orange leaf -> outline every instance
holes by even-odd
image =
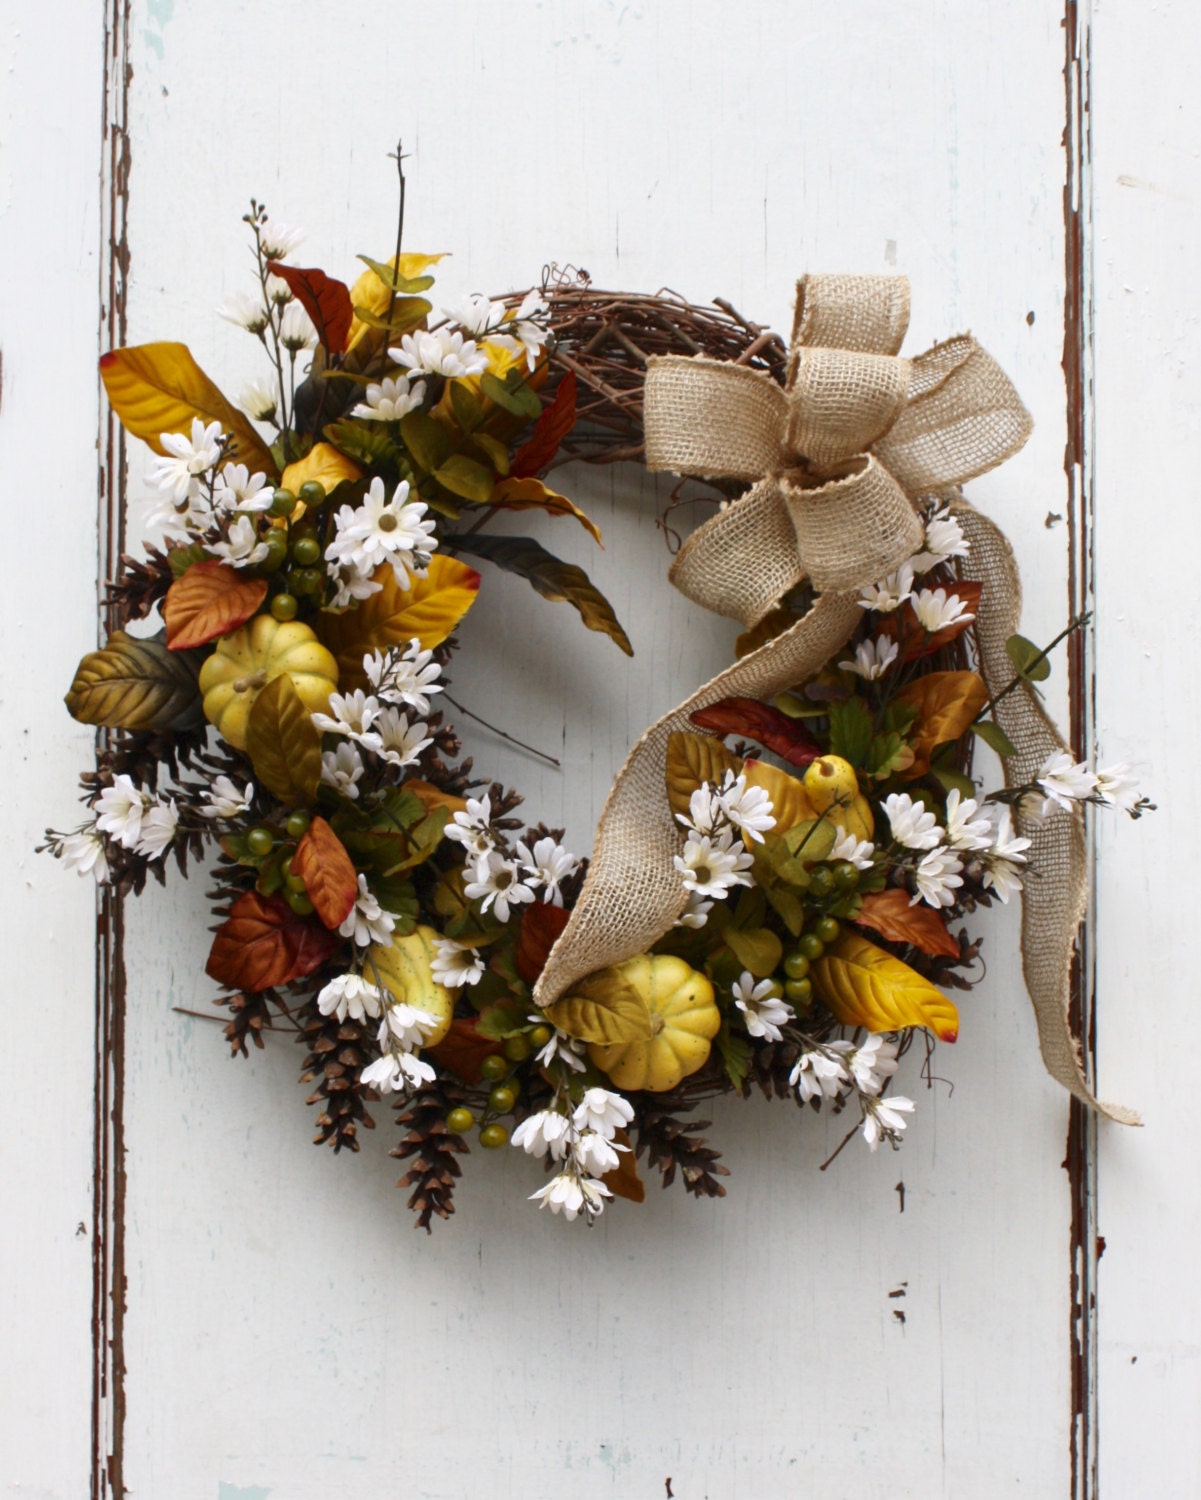
[[[321,816],[314,816],[308,829],[300,840],[291,863],[292,872],[304,879],[306,893],[322,923],[331,930],[338,928],[354,905],[357,893],[357,874],[349,855],[329,823]]]
[[[574,371],[568,370],[559,383],[553,399],[544,409],[538,419],[533,434],[514,454],[511,467],[511,474],[517,478],[533,477],[554,458],[563,440],[576,423],[577,379]]]
[[[927,955],[957,958],[960,952],[959,945],[948,931],[941,913],[923,904],[911,905],[908,893],[898,887],[864,895],[859,913],[851,919],[855,924],[873,929],[887,940],[912,945]]]
[[[989,700],[988,690],[980,675],[970,671],[946,671],[929,673],[915,679],[896,695],[894,702],[917,708],[917,716],[907,737],[915,756],[914,762],[904,773],[906,779],[913,780],[928,773],[931,756],[937,747],[961,738]]]
[[[481,1065],[486,1057],[503,1053],[503,1043],[479,1035],[476,1018],[452,1020],[446,1035],[436,1045],[424,1050],[424,1056],[435,1063],[439,1069],[447,1069],[468,1083],[474,1085],[479,1084],[482,1078]]]
[[[641,1204],[645,1199],[645,1186],[638,1172],[634,1151],[630,1149],[620,1154],[619,1165],[603,1176],[602,1180],[614,1195]],[[628,1147],[632,1144],[626,1131],[618,1129],[614,1136],[615,1143]]]
[[[247,577],[219,560],[195,562],[168,589],[163,610],[169,650],[186,650],[201,646],[236,629],[253,616],[267,594],[267,579]]]
[[[553,515],[573,515],[597,542],[601,543],[601,533],[591,519],[568,498],[546,486],[540,479],[529,477],[509,477],[497,482],[487,503],[493,507],[511,510],[539,509]]]
[[[311,973],[325,963],[340,944],[340,939],[317,923],[297,917],[286,902],[277,897],[266,898],[252,891],[237,898],[226,921],[218,928],[206,967],[209,976],[228,988],[254,992],[279,986]]]
[[[567,925],[568,913],[563,909],[547,903],[536,902],[524,907],[515,957],[516,966],[523,979],[532,986],[540,975],[555,942]]]
[[[410,779],[404,783],[404,789],[413,793],[421,801],[427,812],[442,807],[446,808],[450,815],[466,809],[466,802],[463,798],[444,792],[430,783],[419,779]]]
[[[271,261],[268,270],[285,281],[314,324],[320,341],[327,351],[335,354],[344,352],[354,314],[350,293],[346,285],[316,268],[302,269]]]

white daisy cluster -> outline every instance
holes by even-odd
[[[975,617],[968,609],[963,599],[951,589],[919,587],[916,579],[952,558],[967,556],[969,548],[958,519],[944,506],[935,508],[925,521],[922,548],[885,579],[860,589],[859,603],[862,608],[879,613],[892,613],[908,600],[919,623],[931,635],[955,625],[970,623]],[[863,646],[857,649],[855,662],[840,662],[840,667],[857,672],[869,680],[881,677],[896,658],[896,646],[892,643],[890,655],[882,638],[869,644],[872,649],[865,652]]]
[[[699,928],[705,925],[714,900],[725,900],[736,886],[750,886],[753,882],[749,872],[754,862],[743,839],[762,843],[763,835],[775,827],[772,801],[764,789],[747,785],[745,773],[728,770],[719,786],[704,781],[691,795],[688,814],[676,814],[676,819],[688,831],[683,853],[673,858],[688,897],[688,906],[675,925]]]
[[[524,1149],[528,1154],[562,1164],[561,1170],[530,1198],[572,1222],[582,1212],[589,1222],[603,1211],[605,1200],[612,1196],[602,1177],[619,1166],[620,1156],[631,1148],[615,1140],[616,1133],[633,1121],[633,1107],[619,1094],[598,1086],[585,1089],[574,1110],[557,1098],[552,1107],[527,1116],[512,1134],[512,1145]]]
[[[206,425],[198,418],[192,418],[191,434],[163,432],[159,437],[165,453],[154,460],[147,478],[151,487],[159,492],[147,517],[148,524],[201,537],[215,527],[221,530],[220,538],[205,543],[209,552],[237,568],[254,567],[268,555],[268,548],[259,538],[255,517],[269,508],[274,493],[264,472],[251,473],[245,465],[222,461],[226,441],[219,422]]]
[[[430,697],[444,689],[437,681],[442,671],[430,650],[424,650],[416,637],[405,646],[370,653],[363,658],[364,670],[373,689],[370,694],[358,689],[346,694],[331,694],[326,711],[311,714],[313,724],[324,733],[338,736],[341,742],[322,756],[322,781],[348,799],[358,800],[358,783],[365,771],[360,747],[400,770],[414,764],[432,740],[424,717],[430,713]]]
[[[981,810],[975,799],[963,798],[957,788],[947,794],[944,826],[940,825],[935,814],[906,793],[892,793],[883,802],[894,844],[913,853],[910,863],[917,889],[910,904],[922,901],[936,909],[954,905],[956,890],[963,885],[962,871],[968,858],[980,865],[982,882],[1007,903],[1011,894],[1021,888],[1020,867],[1026,864],[1030,840],[1014,835],[1007,808],[1001,812],[995,824],[989,816],[977,817]]]
[[[438,1024],[434,1016],[401,1000],[355,971],[330,980],[317,995],[318,1008],[324,1016],[334,1015],[339,1021],[376,1019],[380,1022],[377,1037],[382,1056],[362,1070],[361,1082],[383,1093],[403,1092],[433,1080],[436,1075],[432,1066],[419,1057],[418,1051]]]
[[[1129,766],[1123,763],[1092,772],[1084,762],[1076,763],[1069,752],[1063,751],[1049,755],[1034,783],[1043,797],[1040,804],[1033,798],[1040,816],[1045,817],[1057,809],[1070,810],[1075,802],[1089,802],[1127,812],[1135,816],[1148,805],[1140,794],[1138,783]]]
[[[96,830],[128,849],[149,858],[161,857],[174,838],[179,826],[179,812],[174,800],[160,797],[138,788],[129,776],[122,774],[115,778],[113,784],[102,791],[97,803]]]
[[[579,869],[579,860],[549,836],[534,841],[532,848],[523,841],[517,841],[515,856],[507,853],[493,825],[490,797],[467,799],[465,808],[455,813],[445,830],[445,837],[463,845],[472,879],[465,884],[466,899],[480,902],[481,912],[493,911],[500,922],[509,922],[513,908],[537,900],[561,907],[563,903],[561,883]]]
[[[873,1152],[885,1140],[896,1146],[915,1105],[910,1099],[900,1096],[881,1096],[885,1083],[897,1070],[897,1043],[882,1035],[870,1034],[860,1043],[844,1040],[824,1042],[808,1041],[788,1080],[802,1102],[841,1099],[849,1090],[854,1092],[860,1105],[864,1138]]]
[[[375,571],[386,562],[391,565],[398,588],[408,589],[411,576],[424,576],[437,543],[433,535],[435,522],[424,519],[428,508],[422,500],[409,501],[410,484],[401,480],[388,500],[383,480],[376,475],[359,507],[344,505],[334,515],[336,534],[325,550],[327,570],[337,589],[331,605],[342,607],[380,591],[382,585],[374,580]]]

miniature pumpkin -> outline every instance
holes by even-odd
[[[369,978],[385,992],[385,1004],[398,1001],[435,1016],[439,1024],[425,1037],[422,1046],[434,1046],[445,1037],[450,1027],[456,1000],[452,992],[433,978],[432,965],[436,950],[434,945],[440,934],[428,926],[418,925],[407,935],[393,938],[389,944],[373,944],[368,952],[365,966]]]
[[[834,823],[857,839],[871,841],[874,837],[874,819],[870,804],[860,791],[856,774],[852,766],[841,756],[827,755],[815,759],[804,773],[803,784],[813,806],[819,814],[829,811]]]
[[[287,674],[308,711],[322,712],[338,682],[337,662],[308,626],[298,621],[280,622],[268,614],[260,614],[247,625],[218,640],[214,653],[203,663],[199,678],[205,715],[229,744],[240,750],[246,748],[249,713],[258,694],[274,678]]]
[[[594,1064],[622,1090],[668,1091],[702,1067],[709,1057],[711,1040],[721,1028],[721,1018],[710,981],[677,957],[642,955],[615,966],[612,973],[640,996],[649,1011],[651,1032],[649,1039],[588,1046]]]

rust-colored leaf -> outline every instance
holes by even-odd
[[[486,1058],[503,1052],[503,1043],[479,1035],[477,1017],[452,1020],[444,1038],[434,1046],[424,1049],[424,1056],[435,1064],[439,1070],[448,1070],[471,1085],[478,1085],[482,1079],[481,1066]]]
[[[331,930],[338,928],[348,915],[355,902],[357,891],[357,873],[348,853],[329,823],[321,816],[314,816],[307,830],[300,840],[291,862],[292,872],[304,879],[306,893],[322,923]]]
[[[911,603],[907,601],[900,609],[879,619],[879,634],[899,642],[899,658],[901,662],[907,662],[932,654],[962,634],[975,620],[963,621],[929,636],[914,614]],[[978,614],[983,584],[977,581],[958,580],[945,586],[949,593],[953,593],[963,601],[970,615]]]
[[[225,922],[217,930],[206,967],[209,976],[226,987],[252,992],[278,987],[315,971],[332,955],[342,941],[319,924],[297,916],[283,899],[247,892],[236,899]]]
[[[555,456],[564,439],[576,422],[577,380],[574,372],[569,370],[561,379],[553,399],[543,410],[528,441],[518,448],[513,457],[510,473],[516,478],[530,477],[539,473]]]
[[[533,985],[541,974],[552,947],[567,924],[568,914],[564,909],[547,903],[535,902],[524,907],[515,958],[518,971],[526,982]]]
[[[268,584],[265,578],[248,577],[223,562],[210,560],[193,563],[168,589],[163,610],[169,649],[177,651],[199,647],[241,626],[255,614],[267,594]]]
[[[493,488],[487,503],[496,508],[512,510],[538,509],[553,515],[570,515],[578,519],[596,542],[601,543],[601,532],[594,522],[567,497],[550,488],[539,479],[530,477],[509,477],[498,481]]]
[[[908,893],[898,887],[880,891],[863,896],[859,913],[851,920],[857,925],[871,928],[890,941],[908,944],[931,956],[959,957],[960,948],[958,944],[948,931],[941,913],[923,904],[911,905]]]
[[[903,774],[911,781],[929,772],[931,756],[938,746],[954,741],[964,734],[989,700],[988,688],[977,673],[969,671],[930,672],[915,679],[896,695],[894,702],[916,708],[917,716],[907,738],[914,753],[914,762]]]
[[[273,261],[268,263],[270,272],[284,280],[312,320],[320,342],[328,352],[335,354],[345,352],[354,311],[349,290],[346,285],[316,268],[301,269]]]
[[[709,732],[722,736],[739,735],[757,742],[791,764],[805,767],[823,753],[817,741],[798,723],[771,706],[747,697],[731,697],[694,712],[689,716],[692,723]]]
[[[645,1199],[645,1186],[639,1174],[633,1149],[628,1149],[620,1153],[619,1165],[603,1176],[602,1180],[614,1196],[623,1198],[636,1203],[642,1203]],[[630,1148],[631,1142],[626,1131],[619,1129],[614,1134],[614,1143]]]

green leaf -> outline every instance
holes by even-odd
[[[1042,649],[1020,634],[1014,634],[1005,642],[1005,650],[1020,677],[1029,682],[1043,682],[1051,675],[1051,666]]]
[[[425,291],[434,285],[434,278],[430,276],[407,277],[385,263],[379,262],[361,254],[356,257],[371,269],[387,288],[398,292],[410,294]]]
[[[171,652],[160,639],[137,639],[118,629],[111,634],[105,647],[82,658],[65,701],[70,714],[82,723],[145,732],[182,730],[195,727],[204,721],[197,679],[200,656],[194,652]]]
[[[912,763],[912,753],[901,735],[894,731],[873,737],[866,757],[864,769],[869,776],[878,781],[886,780],[896,771]]]
[[[783,836],[783,843],[791,855],[809,862],[822,861],[828,858],[839,836],[839,831],[829,816],[805,821],[789,829]]]
[[[398,296],[393,306],[391,324],[385,316],[378,314],[368,307],[355,305],[354,310],[355,316],[363,323],[372,328],[386,331],[391,337],[395,337],[414,328],[432,311],[432,304],[422,297]]]
[[[485,1008],[480,1014],[477,1024],[478,1034],[490,1040],[502,1041],[513,1035],[525,1030],[527,1026],[526,1011],[528,1007],[515,999],[505,999]]]
[[[256,779],[283,802],[309,802],[315,797],[322,770],[321,737],[290,676],[283,672],[266,685],[256,697],[248,718],[246,749],[254,768]]]
[[[444,487],[456,495],[477,503],[486,503],[490,497],[495,484],[495,475],[492,470],[463,455],[456,454],[451,456],[433,470],[433,477]]]
[[[364,467],[370,468],[383,466],[395,468],[401,456],[400,451],[380,423],[366,424],[347,418],[330,424],[324,428],[324,438],[345,455]]]
[[[470,444],[482,453],[491,464],[496,473],[503,477],[508,475],[510,470],[510,455],[508,445],[495,437],[483,432],[472,432],[469,437]],[[452,389],[457,388],[457,382]]]
[[[824,703],[816,703],[789,692],[782,692],[774,700],[774,706],[788,717],[794,719],[820,718],[826,716],[828,705]]]
[[[773,879],[769,879],[762,887],[769,901],[793,937],[800,937],[805,924],[805,910],[800,898],[792,891]]]
[[[762,927],[745,932],[732,926],[725,931],[725,941],[744,968],[757,979],[766,978],[775,971],[782,959],[783,951],[780,938],[768,928]]]
[[[169,548],[167,555],[169,566],[174,577],[178,579],[196,562],[207,560],[211,556],[201,543],[193,543],[185,546],[177,546]]]
[[[401,433],[404,443],[419,466],[431,474],[450,457],[454,442],[445,426],[427,414],[415,411],[408,414],[400,421]]]
[[[464,431],[474,434],[473,430],[483,418],[484,410],[483,406],[471,385],[461,380],[450,380],[447,384],[451,406],[455,419]]]
[[[874,728],[871,711],[860,697],[852,697],[842,702],[831,702],[828,706],[830,726],[830,754],[840,756],[856,768],[862,767],[873,738]]]
[[[751,1057],[751,1046],[743,1034],[732,1032],[728,1021],[724,1021],[716,1039],[717,1047],[722,1058],[724,1070],[733,1088],[737,1091],[741,1091],[749,1069]]]
[[[486,397],[513,415],[535,419],[541,414],[542,406],[539,396],[527,384],[524,377],[518,371],[510,371],[504,382],[489,371],[480,376],[480,389]]]
[[[584,571],[555,557],[530,538],[478,535],[454,537],[457,550],[488,560],[498,567],[524,577],[536,591],[549,600],[568,602],[578,611],[586,628],[607,634],[627,655],[633,656],[633,649],[610,604],[591,582]]]
[[[1000,756],[1006,757],[1015,755],[1017,751],[998,723],[991,720],[975,721],[970,727],[972,732]]]
[[[958,790],[962,798],[975,798],[978,794],[978,790],[970,778],[950,767],[936,767],[931,768],[931,773],[945,791]]]

